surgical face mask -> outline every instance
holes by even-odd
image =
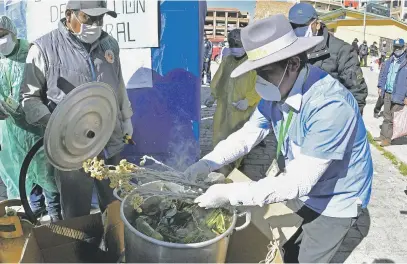
[[[394,54],[396,57],[400,57],[404,54],[404,50],[400,49],[398,50],[396,50],[395,49]]]
[[[101,35],[102,31],[102,27],[101,26],[93,25],[89,25],[81,23],[75,14],[74,15],[77,20],[81,25],[80,32],[78,33],[74,33],[80,41],[84,42],[85,43],[91,44],[98,40]]]
[[[311,25],[308,26],[298,27],[295,29],[294,30],[295,34],[299,37],[309,37],[313,36],[312,29],[311,30]]]
[[[230,55],[235,56],[233,57],[239,58],[243,57],[245,54],[245,52],[244,48],[230,48]]]
[[[312,22],[307,26],[297,27],[294,31],[298,38],[299,37],[310,37],[315,36],[318,34],[314,34],[312,30],[312,25],[317,21],[315,20]]]
[[[258,75],[255,88],[257,93],[259,94],[262,99],[269,101],[281,101],[281,94],[279,89],[282,82],[284,78],[288,68],[288,62],[283,73],[283,74],[279,82],[278,86],[276,86]]]
[[[0,39],[0,54],[6,56],[10,54],[11,54],[15,47],[16,43],[14,42],[11,34],[7,34],[7,35],[1,38]]]

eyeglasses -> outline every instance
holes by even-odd
[[[80,23],[90,25],[94,25],[101,26],[103,23],[104,14],[103,14],[99,16],[90,16],[79,10],[74,10],[74,13],[76,17]]]

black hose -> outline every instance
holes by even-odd
[[[27,217],[30,222],[35,225],[38,221],[36,216],[31,209],[31,208],[28,201],[26,191],[26,178],[28,169],[31,162],[35,155],[38,151],[43,145],[44,140],[41,138],[34,144],[27,154],[22,164],[19,177],[19,189],[21,202]]]

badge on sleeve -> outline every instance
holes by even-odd
[[[113,64],[115,59],[113,51],[111,50],[106,50],[105,53],[105,58],[107,62],[112,64],[112,62]]]

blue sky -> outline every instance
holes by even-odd
[[[241,11],[245,11],[249,12],[251,16],[253,16],[255,7],[255,0],[245,1],[236,0],[234,1],[228,0],[230,1],[220,1],[208,0],[207,3],[208,7],[215,8],[228,8],[228,7],[232,8],[236,8],[240,10]]]

